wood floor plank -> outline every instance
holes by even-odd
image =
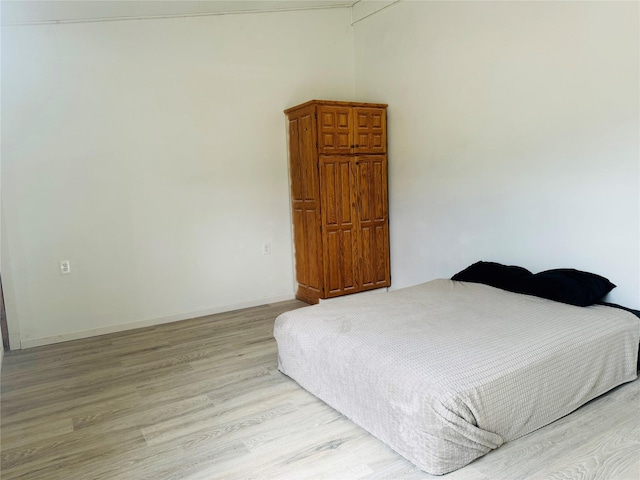
[[[588,480],[607,479],[618,479],[622,477],[624,471],[628,471],[640,458],[640,430],[637,423],[630,422],[627,414],[618,401],[607,405],[607,411],[593,415],[590,428],[597,428],[601,435],[596,436],[590,435],[584,442],[567,452],[562,458],[558,460],[535,474],[551,479],[561,479],[572,478]]]
[[[70,398],[62,394],[60,400],[50,403],[34,403],[27,407],[10,412],[2,405],[1,411],[2,421],[0,428],[0,434],[4,429],[24,425],[35,425],[52,420],[88,415],[104,410],[127,408],[132,405],[137,403],[140,397],[135,386],[129,385],[105,392],[99,392],[95,394],[77,398]],[[26,398],[25,404],[29,405]]]
[[[56,464],[61,458],[71,467],[102,458],[106,455],[111,455],[123,453],[144,445],[144,439],[139,430],[128,430],[115,435],[103,435],[90,432],[72,432],[33,442],[22,446],[3,449],[1,456],[3,478],[16,478],[25,473],[38,472],[38,476],[32,478],[50,478],[42,475],[51,475],[52,471],[60,470]]]
[[[640,478],[640,458],[636,458],[636,460],[628,465],[626,468],[622,468],[618,473],[618,478],[615,480],[636,480]]]
[[[165,404],[154,406],[143,404],[138,405],[135,409],[126,411],[111,411],[93,415],[73,418],[74,430],[89,429],[94,433],[106,434],[111,432],[134,428],[139,429],[148,428],[170,420],[179,422],[188,415],[194,415],[214,407],[213,403],[207,395],[200,395]]]
[[[2,441],[6,447],[9,445],[13,448],[15,448],[73,432],[74,428],[73,420],[70,418],[64,418],[60,419],[55,419],[47,421],[39,421],[35,423],[18,423],[11,426],[5,426],[2,430]]]
[[[163,377],[179,376],[192,368],[188,365],[180,364],[166,368],[149,371],[130,371],[122,368],[119,375],[114,371],[99,374],[96,378],[87,379],[83,382],[62,382],[55,386],[51,385],[43,392],[39,391],[36,395],[30,394],[32,389],[28,389],[28,393],[24,396],[17,395],[15,391],[2,398],[2,411],[10,415],[16,412],[26,411],[45,405],[58,404],[65,401],[74,402],[86,397],[94,397],[102,393],[107,394],[120,388],[127,389],[134,385],[145,385]]]
[[[242,409],[221,411],[213,408],[206,412],[184,418],[179,421],[170,420],[142,430],[148,445],[157,445],[162,443],[171,442],[182,448],[189,449],[202,442],[214,441],[232,432],[243,428],[247,428],[294,411],[296,407],[289,403],[276,402],[276,405],[261,406],[257,409],[253,404],[248,413]]]
[[[430,476],[277,371],[277,346],[272,336],[274,319],[282,312],[305,306],[302,302],[288,301],[109,335],[8,353],[3,361],[0,391],[0,466],[3,480],[146,480],[279,479],[357,479],[530,480],[539,479],[640,480],[640,381],[629,382],[554,423],[506,445],[459,470],[440,477]]]

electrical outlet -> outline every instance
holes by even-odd
[[[59,265],[60,270],[60,274],[63,275],[69,274],[71,273],[70,262],[69,260],[60,260]]]
[[[269,242],[265,242],[263,245],[263,254],[266,255],[271,254],[271,245]]]

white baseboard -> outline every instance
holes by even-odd
[[[294,295],[291,293],[272,297],[264,298],[242,303],[219,306],[204,310],[172,315],[158,318],[144,320],[85,330],[44,337],[25,339],[21,339],[20,344],[20,348],[24,349],[51,344],[108,334],[152,326],[195,318],[252,307],[294,299]]]
[[[10,350],[17,350],[21,349],[21,338],[19,334],[14,332],[9,331],[9,340]]]

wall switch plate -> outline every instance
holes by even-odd
[[[60,270],[60,274],[63,275],[70,274],[71,272],[70,265],[70,261],[68,260],[60,260],[59,265]]]
[[[266,255],[271,254],[271,245],[269,242],[265,242],[263,245],[263,254]]]

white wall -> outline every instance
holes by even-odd
[[[9,27],[2,30],[2,190],[6,233],[2,273],[8,277],[7,307],[13,332],[18,331],[24,347],[294,297],[284,109],[312,98],[348,99],[353,97],[353,39],[348,8],[315,11],[138,21]],[[57,262],[69,258],[73,273],[61,277]],[[262,255],[263,242],[271,242],[272,255]]]
[[[618,285],[608,300],[640,308],[639,6],[638,2],[405,2],[395,5],[355,25],[356,91],[359,99],[389,102],[390,210],[393,285],[397,288],[452,274],[480,259],[523,265],[534,271],[559,267],[573,267],[603,274]]]
[[[293,297],[292,254],[283,108],[314,98],[389,102],[389,125],[392,270],[394,289],[448,275],[479,259],[519,264],[534,270],[571,266],[601,273],[619,285],[609,299],[640,308],[640,220],[638,3],[596,2],[401,2],[350,27],[348,9],[141,21],[2,28],[2,270],[11,338],[29,346]],[[71,259],[72,275],[59,276],[58,260]],[[271,242],[273,254],[261,255],[262,243]]]

